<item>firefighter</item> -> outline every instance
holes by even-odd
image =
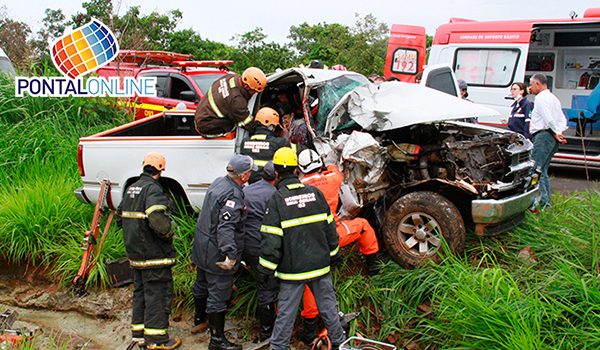
[[[227,175],[216,179],[210,186],[206,194],[196,227],[191,258],[193,262],[197,267],[197,278],[191,289],[195,303],[195,313],[194,324],[199,325],[207,319],[210,327],[211,337],[208,350],[240,350],[241,346],[230,342],[226,339],[224,331],[225,319],[227,308],[231,296],[234,275],[237,271],[240,263],[240,258],[244,248],[244,228],[246,216],[246,208],[242,185],[248,181],[252,170],[256,171],[257,167],[251,157],[243,155],[235,155],[229,162],[227,166]]]
[[[304,176],[301,180],[302,184],[313,185],[323,192],[333,214],[336,224],[340,247],[346,246],[356,241],[360,243],[360,252],[366,256],[367,272],[370,276],[377,274],[379,270],[377,266],[378,262],[376,255],[379,249],[376,233],[365,218],[357,218],[340,221],[336,211],[339,201],[339,191],[343,181],[343,175],[333,163],[325,168],[322,160],[314,150],[306,149],[298,155],[298,168]],[[310,290],[305,287],[304,300],[304,310],[300,313],[304,318],[304,328],[296,337],[306,344],[310,344],[314,338],[316,333],[315,322],[319,311]]]
[[[261,233],[260,231],[267,201],[276,190],[276,176],[273,162],[269,161],[264,167],[262,177],[262,179],[244,188],[245,201],[247,208],[246,231],[245,238],[244,251],[242,255],[242,260],[251,265],[252,270],[256,273],[258,269],[259,259],[261,251]],[[267,282],[266,289],[261,285],[257,285],[258,305],[258,314],[260,322],[260,326],[259,341],[261,342],[267,339],[271,336],[275,314],[275,308],[277,281],[274,277],[270,277]]]
[[[241,76],[234,73],[228,74],[214,82],[207,93],[202,97],[195,114],[195,126],[199,134],[206,138],[214,138],[223,136],[233,131],[236,126],[251,129],[251,124],[253,117],[247,108],[248,102],[252,95],[265,89],[266,83],[266,75],[258,68],[254,67],[250,67],[245,70]]]
[[[257,277],[260,284],[265,285],[271,275],[275,275],[280,281],[278,312],[270,342],[270,348],[277,350],[288,350],[294,322],[305,285],[309,286],[314,293],[316,301],[326,326],[333,350],[337,350],[345,338],[336,308],[336,297],[330,274],[330,266],[336,264],[341,259],[334,219],[323,193],[313,186],[301,184],[295,171],[298,165],[296,153],[290,148],[284,147],[276,152],[273,159],[278,180],[276,184],[277,190],[268,201],[261,229],[261,252]]]
[[[165,169],[166,163],[165,158],[157,152],[150,152],[145,156],[142,164],[143,170],[139,180],[128,187],[117,211],[117,226],[123,229],[123,240],[133,273],[134,287],[132,305],[132,340],[149,349],[175,349],[181,345],[181,338],[170,339],[168,334],[169,318],[173,296],[173,281],[171,267],[176,263],[176,252],[173,242],[173,230],[167,210],[168,200],[158,180]]]
[[[282,147],[290,147],[290,143],[284,138],[277,136],[280,131],[280,117],[278,112],[272,108],[268,107],[263,107],[257,113],[255,119],[258,126],[254,135],[243,139],[242,144],[241,154],[247,155],[253,158],[260,170],[251,173],[250,182],[251,184],[262,179],[263,168],[268,161],[272,160],[275,151]]]

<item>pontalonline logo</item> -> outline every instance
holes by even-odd
[[[156,96],[156,77],[137,79],[130,77],[119,79],[119,77],[112,77],[108,79],[100,77],[90,77],[84,82],[83,75],[108,64],[117,57],[119,50],[118,44],[115,36],[109,28],[95,18],[90,22],[61,37],[52,44],[50,51],[55,66],[65,77],[16,77],[15,82],[15,96],[22,97],[25,93],[34,97],[64,97],[68,96],[81,97],[106,96],[113,97]]]

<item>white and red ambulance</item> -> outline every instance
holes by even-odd
[[[434,36],[427,65],[444,63],[450,65],[458,79],[464,79],[468,85],[469,99],[476,103],[483,104],[500,112],[499,117],[480,120],[480,123],[505,127],[511,110],[510,86],[515,82],[523,82],[528,85],[530,77],[536,73],[543,73],[548,77],[550,90],[560,99],[563,109],[576,109],[575,117],[588,108],[587,99],[600,80],[600,8],[588,8],[580,19],[573,11],[568,18],[489,21],[479,21],[456,18],[451,18],[449,22],[440,26]],[[393,25],[391,30],[385,68],[385,78],[395,76],[403,81],[414,82],[415,76],[422,71],[425,64],[425,31],[423,27],[404,25]],[[568,143],[561,148],[553,160],[553,164],[586,165],[600,167],[600,115],[597,108],[589,112],[596,117],[587,116],[585,130],[576,133],[576,119],[569,118]]]

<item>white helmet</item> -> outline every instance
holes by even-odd
[[[309,173],[314,170],[323,167],[323,162],[318,153],[311,149],[305,149],[299,154],[298,159],[298,166],[299,170],[303,173]]]

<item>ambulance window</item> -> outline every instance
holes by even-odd
[[[418,68],[419,57],[418,56],[418,50],[414,49],[404,48],[395,48],[392,61],[391,70],[394,73],[410,74],[414,75],[417,74]]]
[[[554,71],[555,54],[548,52],[543,52],[541,53],[529,53],[526,64],[526,71]]]
[[[559,32],[555,33],[555,38],[554,47],[568,47],[581,46],[585,47],[592,46],[600,46],[600,32],[595,31],[593,32]]]
[[[513,81],[520,52],[518,49],[458,49],[456,53],[454,65],[454,69],[457,79],[463,79],[471,86],[508,87]]]

